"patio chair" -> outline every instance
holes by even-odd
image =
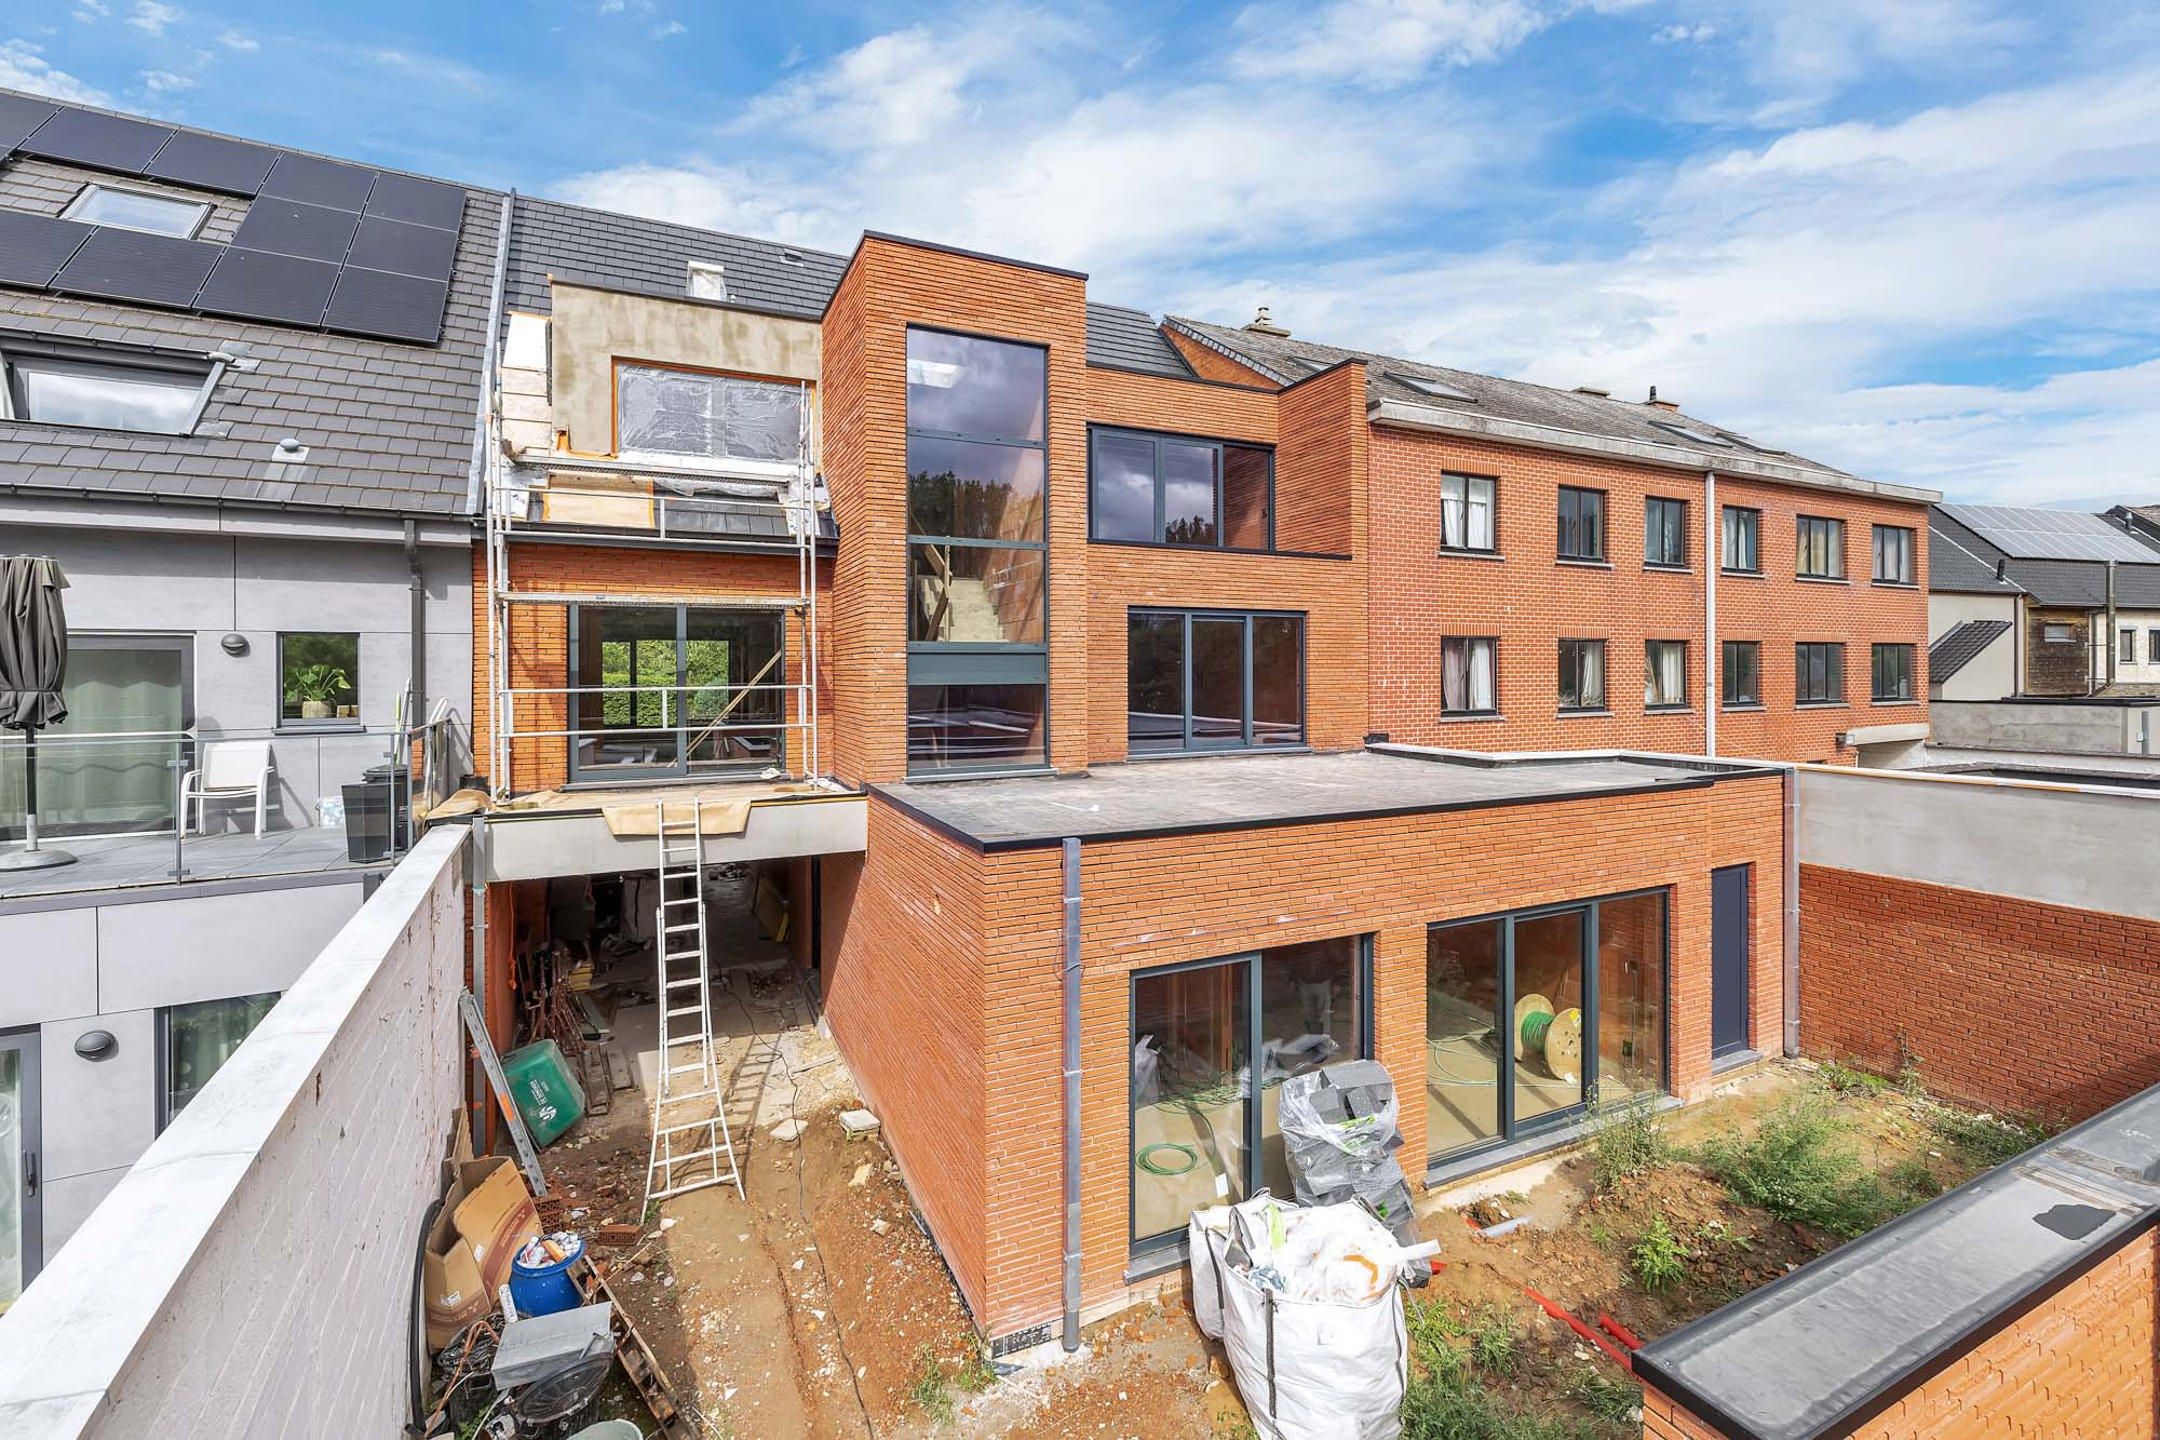
[[[195,831],[206,833],[206,802],[253,797],[255,808],[255,835],[259,838],[264,834],[272,765],[270,741],[263,740],[210,742],[202,747],[200,768],[187,772],[182,781],[180,800],[183,834],[187,829],[187,807],[192,799],[195,807]]]

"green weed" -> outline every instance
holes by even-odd
[[[1427,1375],[1412,1381],[1401,1409],[1403,1440],[1597,1440],[1626,1433],[1612,1425],[1560,1417],[1546,1417],[1520,1410],[1488,1392],[1468,1376]]]
[[[1662,1166],[1670,1161],[1673,1155],[1652,1102],[1646,1098],[1613,1102],[1595,1101],[1589,1107],[1586,1123],[1594,1189],[1606,1190],[1622,1179]]]
[[[1654,1219],[1648,1232],[1629,1252],[1629,1266],[1644,1289],[1653,1293],[1662,1292],[1686,1276],[1689,1254],[1664,1218]]]
[[[1642,1403],[1641,1389],[1633,1380],[1599,1364],[1582,1368],[1568,1381],[1567,1392],[1570,1398],[1601,1420],[1615,1424],[1624,1424],[1637,1414]]]
[[[910,1399],[931,1418],[941,1424],[950,1423],[954,1417],[954,1404],[948,1379],[931,1346],[924,1344],[916,1352],[916,1376],[908,1392]]]
[[[1864,1093],[1876,1093],[1890,1088],[1890,1082],[1879,1075],[1831,1060],[1820,1063],[1819,1072],[1822,1080],[1832,1090],[1839,1093],[1859,1092]]]
[[[1518,1332],[1508,1316],[1496,1308],[1486,1308],[1469,1327],[1470,1359],[1476,1368],[1490,1375],[1505,1375],[1513,1372],[1521,1359]]]
[[[1960,1159],[1971,1165],[1991,1167],[2008,1161],[2048,1137],[2046,1126],[2024,1124],[1988,1114],[1978,1114],[1931,1102],[1921,1108],[1922,1118],[1944,1142],[1957,1151]]]
[[[1802,1094],[1770,1114],[1755,1135],[1745,1138],[1719,1137],[1700,1147],[1695,1158],[1743,1202],[1760,1208],[1780,1219],[1801,1222],[1845,1238],[1866,1232],[1905,1208],[1865,1166],[1850,1140],[1851,1122],[1835,1114],[1821,1094]]]

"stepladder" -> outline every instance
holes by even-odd
[[[705,893],[705,846],[699,800],[656,801],[658,880],[654,937],[658,1031],[657,1080],[652,1093],[652,1133],[646,1185],[646,1203],[712,1186],[732,1184],[742,1197],[743,1185],[723,1107],[722,1078],[713,1038]]]

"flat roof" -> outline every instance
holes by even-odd
[[[1391,747],[1352,752],[1225,755],[1104,764],[1083,775],[924,780],[871,787],[939,830],[983,850],[1041,847],[1071,837],[1096,841],[1492,807],[1707,785],[1735,775],[1776,773],[1762,767],[1709,760],[1616,753],[1539,756],[1485,756]]]
[[[1737,1440],[1792,1440],[1846,1434],[2160,1220],[2160,1086],[2155,1086],[1785,1277],[1643,1348],[1635,1357],[1638,1373]]]

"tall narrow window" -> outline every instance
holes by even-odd
[[[1837,643],[1803,642],[1796,645],[1796,703],[1803,705],[1818,704],[1840,704],[1844,702],[1844,645]]]
[[[1272,547],[1273,454],[1256,446],[1124,430],[1096,429],[1091,438],[1091,535],[1095,540],[1260,550]]]
[[[1674,640],[1648,640],[1646,644],[1646,665],[1645,705],[1647,709],[1678,709],[1687,706],[1686,675],[1686,642]]]
[[[2148,629],[2147,650],[2147,661],[2151,664],[2160,665],[2160,628]]]
[[[1442,477],[1442,549],[1491,553],[1496,548],[1494,516],[1495,481],[1488,477],[1447,474]]]
[[[1915,647],[1910,644],[1873,644],[1871,654],[1873,676],[1872,699],[1879,702],[1905,702],[1914,699],[1914,667]],[[2134,632],[2125,631],[2132,639],[2134,646]]]
[[[1046,763],[1047,646],[1044,622],[1048,575],[1044,488],[1047,423],[1047,354],[1041,347],[912,328],[906,338],[909,573],[908,753],[910,772]]]
[[[1725,507],[1722,512],[1721,569],[1737,573],[1759,573],[1761,568],[1760,557],[1760,510],[1740,507]]]
[[[1561,710],[1603,710],[1606,706],[1605,673],[1605,642],[1601,639],[1561,639],[1559,643],[1558,702]]]
[[[1686,568],[1687,562],[1686,502],[1679,500],[1652,496],[1645,501],[1645,565],[1654,568]]]
[[[1761,705],[1761,642],[1728,640],[1723,642],[1721,703],[1728,708]]]
[[[1304,736],[1303,615],[1133,609],[1128,622],[1128,750],[1134,754],[1220,748],[1272,747],[1302,743]]]
[[[2118,641],[2118,661],[2124,664],[2134,664],[2137,659],[2137,631],[2131,627],[2124,627],[2119,630]]]
[[[1876,583],[1908,585],[1915,583],[1915,531],[1910,528],[1878,525],[1873,527],[1874,564],[1872,577]]]
[[[1805,578],[1842,579],[1845,575],[1844,542],[1844,521],[1835,519],[1804,515],[1797,518],[1797,574]]]
[[[1558,554],[1561,559],[1601,561],[1605,558],[1605,495],[1603,491],[1563,486],[1558,491]]]
[[[1490,637],[1447,637],[1442,640],[1442,710],[1444,714],[1490,714],[1496,711],[1495,666],[1495,639]]]

